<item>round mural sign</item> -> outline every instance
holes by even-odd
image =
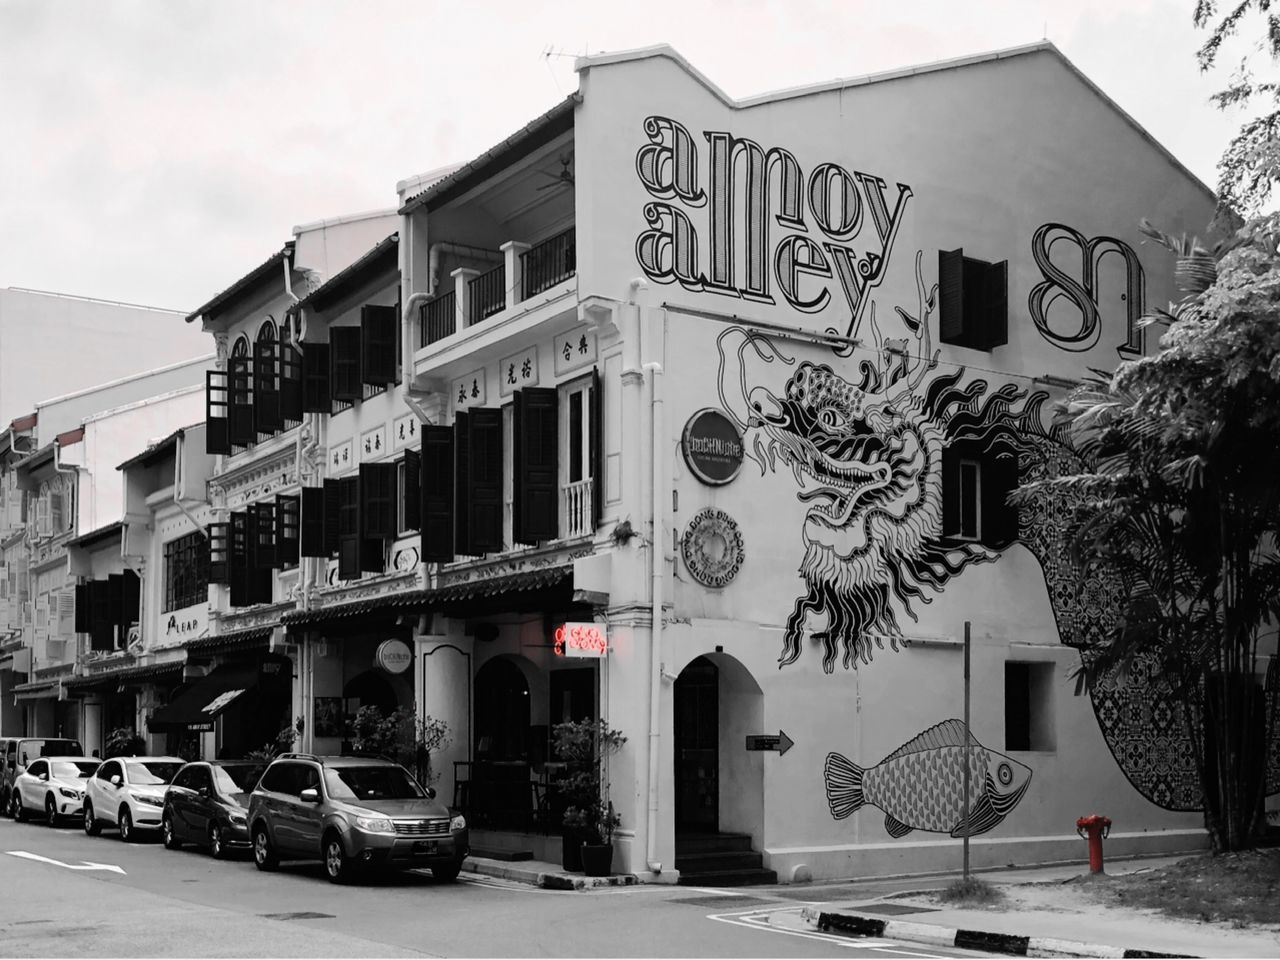
[[[716,486],[727,484],[736,478],[743,464],[744,452],[742,437],[733,421],[721,411],[713,408],[705,408],[694,414],[686,424],[682,435],[681,446],[685,461],[693,475],[705,484]]]
[[[390,673],[397,674],[402,673],[408,669],[412,661],[412,653],[407,644],[397,639],[389,639],[379,645],[375,657],[377,664]]]
[[[745,558],[743,537],[735,520],[721,509],[707,508],[695,514],[682,540],[682,554],[686,567],[696,581],[706,587],[721,588],[733,581]]]

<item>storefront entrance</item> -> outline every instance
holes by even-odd
[[[717,832],[719,828],[719,677],[717,667],[705,657],[699,657],[686,666],[674,683],[675,807],[675,825],[677,832]]]

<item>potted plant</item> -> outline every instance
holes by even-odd
[[[563,864],[567,870],[587,869],[589,875],[598,876],[607,875],[611,868],[613,832],[620,820],[608,798],[608,785],[604,778],[606,759],[617,751],[627,739],[621,732],[610,728],[604,720],[579,720],[556,724],[553,728],[556,755],[566,763],[566,773],[555,784],[565,809],[562,820]]]

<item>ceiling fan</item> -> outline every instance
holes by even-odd
[[[558,173],[554,173],[544,170],[537,171],[540,175],[551,178],[552,182],[541,185],[535,188],[540,191],[566,185],[573,186],[575,182],[573,173],[570,168],[573,161],[573,153],[567,153],[558,157],[562,167]]]

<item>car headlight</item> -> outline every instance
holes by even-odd
[[[374,818],[357,816],[353,818],[357,827],[368,832],[390,834],[394,833],[394,828],[390,820],[385,818]]]
[[[163,798],[140,794],[135,796],[135,799],[138,803],[153,806],[159,807],[163,805]]]
[[[234,825],[243,826],[247,823],[245,815],[240,813],[233,813],[228,814],[229,822]]]
[[[70,799],[77,800],[81,799],[82,795],[79,791],[63,787],[59,787],[59,793],[64,797]]]
[[[450,822],[450,831],[458,831],[465,830],[467,826],[465,818],[463,815],[457,815],[452,818]]]

